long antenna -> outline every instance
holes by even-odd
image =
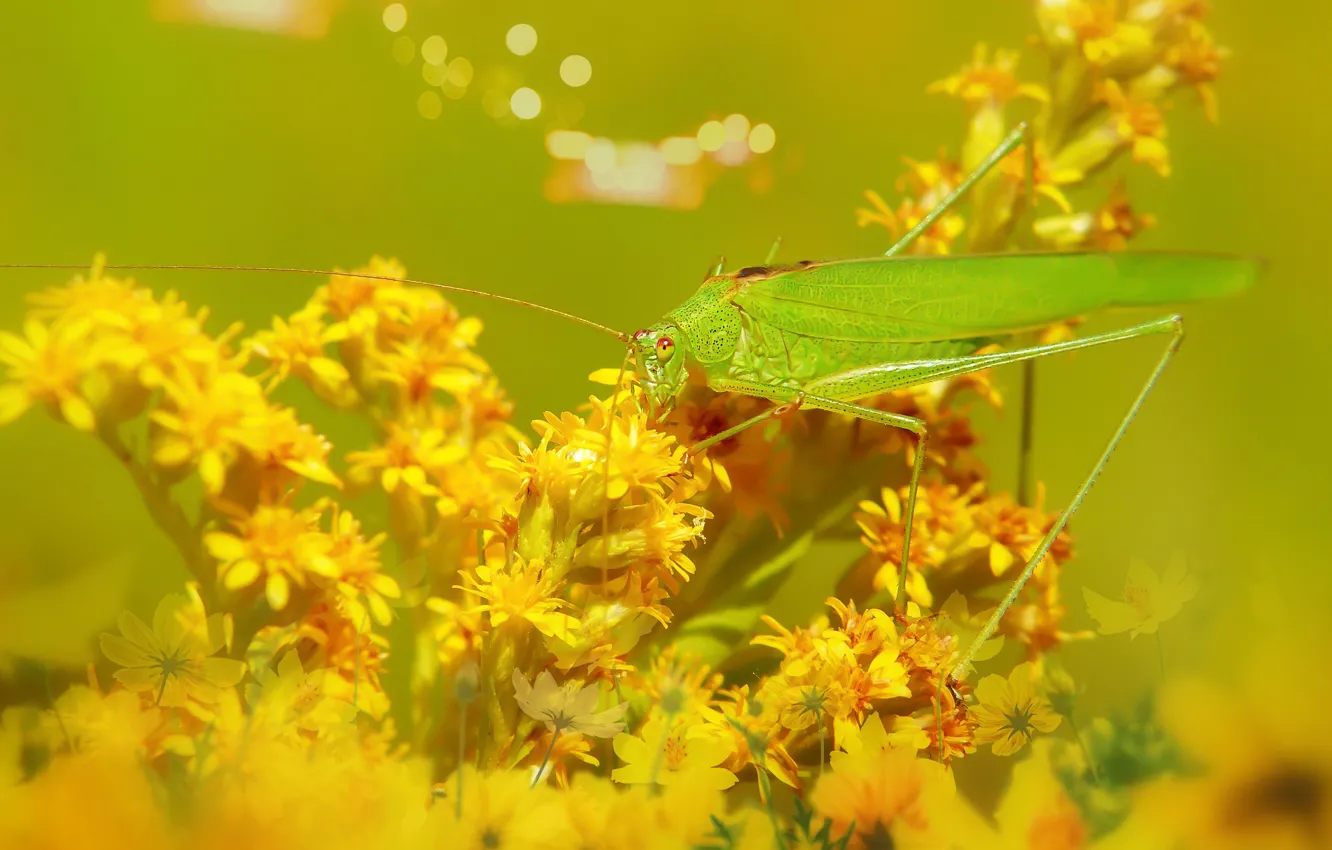
[[[520,305],[556,316],[590,327],[614,337],[622,343],[629,344],[629,335],[587,319],[553,308],[514,297],[463,287],[422,280],[364,273],[287,267],[162,264],[107,264],[100,267],[109,270],[233,271],[248,272],[284,273],[325,276],[337,276],[431,286],[442,290],[478,296],[498,301]],[[0,269],[88,270],[89,264],[54,264],[0,263]]]

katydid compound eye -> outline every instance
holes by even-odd
[[[660,337],[656,343],[656,354],[658,361],[663,363],[670,360],[675,350],[675,343],[668,337]]]

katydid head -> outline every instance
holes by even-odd
[[[645,388],[654,407],[664,413],[672,409],[676,398],[682,390],[688,375],[685,365],[688,350],[686,338],[676,325],[663,322],[633,333],[631,344],[638,376]]]

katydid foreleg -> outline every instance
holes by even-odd
[[[765,398],[781,403],[782,407],[774,407],[713,438],[712,442],[732,435],[764,420],[802,406],[848,415],[871,422],[910,431],[917,436],[917,442],[904,514],[903,550],[895,601],[895,612],[904,616],[906,609],[906,567],[910,553],[910,531],[913,521],[917,491],[926,453],[928,436],[925,422],[917,418],[880,410],[819,394],[819,390],[829,378],[807,384],[807,389],[799,390],[784,386],[774,386],[736,380],[721,380],[710,385],[717,392],[731,392]]]

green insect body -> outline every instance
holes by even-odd
[[[805,263],[782,267],[753,267],[709,278],[691,298],[667,315],[664,321],[633,335],[639,372],[655,404],[667,409],[683,388],[690,369],[699,369],[711,387],[732,380],[799,390],[820,386],[820,379],[844,375],[822,395],[839,401],[854,401],[925,380],[944,361],[960,358],[1014,335],[1109,308],[1177,304],[1234,293],[1253,284],[1257,264],[1233,257],[1173,254],[1107,254],[1075,253],[957,257],[892,257]]]

